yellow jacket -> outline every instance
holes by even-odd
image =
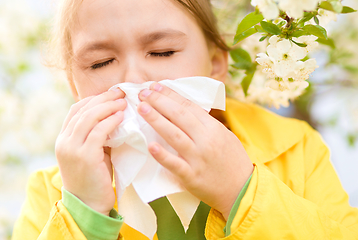
[[[240,205],[231,227],[231,235],[225,238],[223,230],[226,224],[221,214],[212,208],[207,219],[205,234],[207,239],[243,239],[252,240],[263,239],[267,240],[272,239],[358,239],[358,209],[349,206],[348,197],[341,184],[329,160],[329,151],[322,141],[321,136],[304,122],[298,120],[284,118],[271,113],[260,107],[241,103],[227,98],[227,110],[224,115],[230,129],[238,136],[256,167],[248,189]],[[58,167],[53,167],[34,173],[30,178],[27,190],[27,198],[24,204],[21,215],[14,228],[13,240],[36,239],[86,239],[60,200],[62,183]],[[147,238],[124,224],[119,239],[131,239],[138,240]]]

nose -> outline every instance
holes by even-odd
[[[132,58],[127,58],[123,67],[122,77],[121,82],[129,82],[141,84],[142,83],[149,81],[148,74],[145,67],[144,63],[138,58],[130,57]]]

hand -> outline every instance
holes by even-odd
[[[190,192],[204,202],[222,213],[225,219],[227,219],[232,207],[242,188],[253,171],[253,165],[248,156],[239,139],[221,123],[212,117],[204,110],[190,101],[184,98],[172,90],[157,83],[153,83],[149,90],[144,90],[139,94],[142,101],[138,106],[138,112],[178,153],[179,157],[170,153],[157,143],[150,144],[148,148],[155,159],[163,166],[173,173],[186,188]]]
[[[103,214],[108,215],[115,203],[115,194],[112,185],[112,167],[109,154],[109,148],[104,148],[107,137],[123,120],[123,111],[126,107],[126,102],[123,98],[125,94],[121,90],[117,89],[116,91],[111,90],[96,96],[89,97],[82,100],[72,106],[65,120],[61,131],[57,139],[55,148],[56,156],[58,162],[63,183],[65,189],[73,194],[91,208]]]

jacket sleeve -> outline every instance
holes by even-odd
[[[51,178],[47,172],[43,171],[38,171],[30,176],[27,188],[27,196],[19,218],[15,224],[12,239],[17,240],[29,239],[48,240],[52,239],[57,240],[86,240],[86,238],[77,225],[68,211],[61,201],[61,192],[52,185]]]
[[[226,224],[220,213],[212,209],[209,215],[206,228],[206,239],[245,239],[249,240],[260,239],[331,239],[358,240],[358,209],[350,206],[348,200],[348,195],[344,191],[329,159],[329,152],[316,131],[310,130],[306,135],[304,139],[290,150],[286,155],[276,167],[280,166],[281,170],[274,172],[275,166],[269,167],[261,163],[257,163],[248,189],[241,203],[231,227],[231,234],[227,238],[221,229]],[[294,174],[296,179],[300,180],[301,184],[291,183],[282,169],[291,169],[289,174]],[[295,167],[288,168],[288,161],[297,161],[297,166],[302,165],[302,171]],[[303,163],[298,163],[299,159]],[[282,179],[286,179],[285,184]],[[277,164],[273,162],[269,164]]]

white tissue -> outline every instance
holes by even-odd
[[[111,155],[111,160],[114,167],[118,207],[119,212],[125,219],[126,224],[152,239],[157,229],[156,217],[154,212],[151,208],[148,203],[163,196],[167,197],[180,219],[185,231],[188,229],[191,220],[200,202],[201,201],[185,190],[168,170],[164,168],[152,157],[147,148],[149,143],[153,142],[157,142],[162,145],[165,149],[176,155],[178,153],[137,113],[137,106],[140,102],[138,95],[140,91],[150,86],[153,82],[146,82],[142,84],[128,83],[120,83],[110,88],[119,88],[126,93],[125,100],[128,102],[127,107],[124,111],[124,120],[109,136],[106,145],[112,148]],[[159,83],[172,89],[179,94],[208,111],[213,108],[225,110],[225,88],[223,83],[207,77],[190,77],[173,80],[164,80]]]

